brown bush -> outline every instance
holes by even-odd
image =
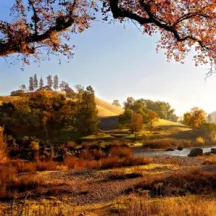
[[[150,164],[152,161],[152,159],[148,158],[140,157],[136,157],[135,159],[135,157],[131,159],[131,166],[144,165]]]
[[[17,169],[18,173],[23,173],[27,172],[32,173],[36,171],[36,168],[35,163],[31,162],[26,162],[22,160],[16,159],[18,160],[11,160],[10,163]]]
[[[88,149],[85,149],[81,151],[80,154],[80,158],[84,159],[85,160],[92,160],[93,158],[92,154],[91,153]]]
[[[117,157],[108,157],[110,158],[105,158],[100,160],[99,162],[100,166],[100,168],[105,169],[113,168],[115,167],[119,167],[120,163],[119,158]]]
[[[132,157],[126,158],[120,158],[116,156],[115,157],[111,157],[105,158],[99,161],[99,162],[100,167],[99,168],[103,169],[107,169],[121,167],[129,166],[144,165],[148,164],[152,161],[151,160],[143,158],[136,158]]]
[[[43,179],[38,177],[39,176],[27,175],[26,175],[18,177],[17,172],[18,174],[17,168],[11,164],[3,166],[0,169],[0,198],[14,198],[16,194],[16,197],[19,192],[25,192],[28,190],[36,189],[41,185],[43,184]]]
[[[17,172],[16,168],[10,165],[8,165],[0,167],[0,198],[10,196],[9,192],[8,191],[8,184],[10,184],[12,182],[16,181],[17,176]]]
[[[64,163],[69,169],[82,169],[86,168],[87,164],[86,166],[87,162],[83,159],[71,156],[67,156],[66,158],[65,156]]]
[[[32,175],[26,175],[15,179],[15,181],[11,181],[8,185],[8,190],[9,190],[15,194],[17,193],[15,192],[25,192],[30,190],[37,189],[41,186],[43,185],[44,181],[42,177],[40,177]]]
[[[143,147],[145,148],[158,149],[164,149],[173,148],[184,147],[188,147],[192,145],[191,141],[185,140],[169,139],[156,139],[152,140],[147,140],[143,143]]]
[[[72,150],[76,148],[77,144],[76,142],[72,141],[68,141],[66,145],[66,149],[67,148]]]
[[[199,170],[194,170],[188,173],[183,173],[170,176],[163,175],[156,177],[151,178],[147,178],[142,182],[137,184],[133,189],[127,191],[129,192],[134,191],[138,192],[143,190],[147,190],[151,191],[152,195],[156,196],[160,195],[167,196],[184,196],[188,194],[210,194],[216,191],[216,174],[212,172],[208,172]]]
[[[132,155],[132,150],[130,148],[126,147],[112,147],[110,150],[110,155],[116,157],[114,156],[121,157],[131,157]]]
[[[213,172],[209,172],[198,170],[196,170],[188,174],[181,174],[169,177],[163,183],[163,193],[166,195],[185,195],[189,193],[194,194],[206,194],[211,193],[216,190],[216,174]]]
[[[48,171],[57,170],[57,168],[59,165],[59,163],[52,161],[37,161],[39,162],[35,163],[36,169],[38,171]]]

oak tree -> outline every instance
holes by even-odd
[[[161,35],[157,45],[157,49],[163,49],[168,60],[174,59],[179,62],[183,63],[184,59],[188,52],[193,50],[193,57],[196,65],[209,63],[212,66],[210,72],[213,71],[216,60],[216,13],[216,0],[210,0],[174,0],[103,0],[99,1],[89,0],[19,0],[15,0],[10,14],[11,18],[7,20],[0,20],[0,57],[20,53],[25,63],[29,64],[30,60],[29,56],[33,56],[36,60],[40,60],[50,55],[55,54],[68,57],[69,58],[73,56],[73,46],[71,40],[71,35],[75,33],[79,33],[90,27],[90,23],[94,20],[96,16],[95,12],[97,12],[100,6],[104,20],[116,19],[122,22],[128,21],[138,25],[140,30],[145,34],[152,35],[154,34]]]
[[[121,107],[121,105],[119,101],[120,100],[115,99],[114,101],[113,99],[112,105],[116,105],[115,106]]]
[[[192,108],[190,112],[185,113],[183,117],[183,123],[193,128],[193,129],[196,128],[200,127],[202,124],[206,122],[206,115],[205,111],[197,107],[193,107],[195,108]]]

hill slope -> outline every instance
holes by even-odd
[[[209,115],[211,115],[211,122],[212,122],[216,123],[216,111],[214,112],[213,112]]]
[[[97,106],[98,112],[98,116],[100,117],[104,117],[117,116],[123,113],[125,111],[120,107],[118,107],[107,102],[101,99],[96,97],[95,100]]]

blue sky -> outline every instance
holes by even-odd
[[[162,52],[156,53],[155,49],[158,36],[150,37],[142,34],[133,24],[127,25],[125,30],[121,24],[105,24],[99,21],[92,23],[92,27],[81,34],[74,35],[71,41],[76,46],[74,59],[68,63],[64,61],[59,66],[57,58],[52,58],[51,61],[46,61],[39,64],[33,64],[26,66],[24,71],[21,71],[19,62],[13,65],[9,64],[14,57],[10,57],[6,59],[0,59],[0,95],[7,95],[13,90],[17,89],[21,84],[28,84],[29,77],[36,73],[44,78],[49,74],[53,75],[58,74],[61,80],[65,80],[72,86],[79,84],[85,86],[91,84],[95,90],[98,96],[110,102],[114,99],[119,99],[121,102],[125,100],[127,96],[132,96],[135,98],[143,98],[155,100],[164,100],[170,103],[176,109],[176,113],[180,116],[184,112],[195,106],[202,108],[208,113],[216,110],[215,96],[216,90],[216,78],[214,75],[205,81],[205,77],[208,67],[195,67],[189,55],[183,65],[175,62],[167,63],[166,59]],[[0,19],[7,16],[8,8],[7,4],[1,3],[0,14]]]

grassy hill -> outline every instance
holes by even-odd
[[[97,106],[98,112],[98,116],[100,117],[104,117],[117,116],[123,113],[124,110],[120,107],[118,107],[107,102],[101,99],[96,97],[95,99]]]
[[[211,122],[212,122],[216,123],[216,111],[214,112],[213,112],[209,115],[211,115]]]

